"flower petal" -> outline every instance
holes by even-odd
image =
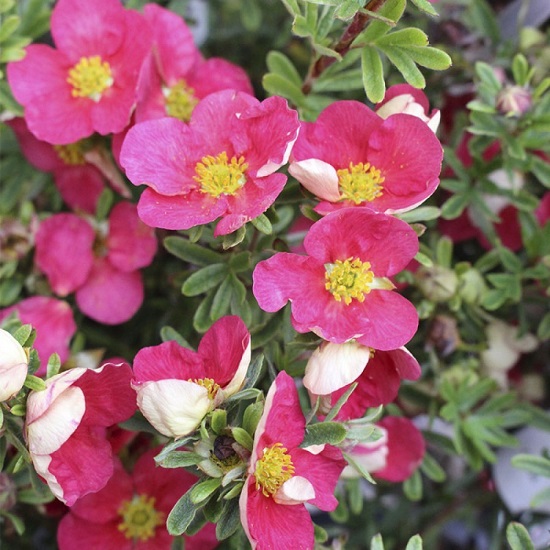
[[[337,202],[341,197],[339,189],[339,182],[337,173],[333,166],[321,160],[315,159],[306,159],[304,160],[291,163],[289,167],[289,173],[295,178],[309,191],[319,198],[331,202]]]

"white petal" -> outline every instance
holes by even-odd
[[[248,340],[248,345],[244,351],[240,362],[234,376],[227,386],[223,388],[224,396],[228,397],[239,391],[243,384],[250,364],[251,356],[251,339],[247,334]]]
[[[337,202],[341,197],[338,185],[338,176],[334,167],[326,162],[316,159],[308,159],[306,160],[291,163],[289,167],[289,173],[294,177],[307,189],[319,198],[331,202]]]
[[[208,396],[208,391],[203,387],[189,381],[171,379],[147,382],[135,387],[137,394],[138,407],[150,423],[161,433],[169,437],[179,438],[188,434],[198,427],[203,418],[211,407],[211,401]]]
[[[366,367],[370,357],[370,348],[355,342],[349,342],[338,344],[326,342],[314,351],[307,364],[303,381],[304,386],[311,392],[317,395],[327,395],[351,383],[357,379]]]
[[[273,496],[274,501],[278,504],[291,505],[301,504],[306,502],[315,498],[315,490],[310,481],[303,477],[299,476],[293,476],[292,478],[285,482]]]

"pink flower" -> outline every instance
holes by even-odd
[[[303,382],[313,399],[320,395],[330,395],[328,406],[332,408],[353,382],[357,382],[357,386],[337,415],[336,420],[345,420],[363,417],[367,409],[392,402],[397,396],[402,379],[415,380],[419,378],[421,369],[417,361],[406,348],[384,351],[374,350],[354,342],[335,344],[326,342],[314,352],[308,362]]]
[[[413,230],[404,222],[391,216],[374,212],[367,208],[348,208],[332,213],[314,224],[304,240],[304,247],[308,255],[277,253],[267,260],[259,262],[253,273],[253,291],[260,307],[267,312],[278,311],[290,300],[292,309],[292,324],[298,332],[312,331],[330,342],[341,343],[354,339],[366,346],[379,350],[392,350],[406,344],[414,334],[418,325],[418,315],[413,305],[395,291],[389,278],[405,268],[418,250],[418,239]]]
[[[52,353],[58,353],[62,363],[68,359],[70,353],[69,343],[77,328],[74,319],[71,307],[64,301],[44,296],[35,296],[23,300],[14,305],[0,311],[0,322],[14,311],[22,323],[31,324],[36,330],[36,338],[33,344],[42,363],[36,374],[40,375],[46,373],[47,361]]]
[[[231,233],[262,213],[273,203],[285,184],[287,176],[273,173],[286,162],[299,128],[297,113],[280,97],[272,97],[260,102],[248,94],[227,90],[211,94],[202,100],[194,110],[189,125],[175,118],[151,120],[138,124],[129,130],[121,151],[121,162],[130,180],[136,185],[144,184],[149,186],[141,196],[138,206],[139,217],[148,225],[170,229],[186,229],[211,222],[221,217],[214,234],[221,235]]]
[[[153,230],[141,222],[137,216],[135,205],[128,202],[120,202],[112,209],[108,222],[95,228],[88,221],[73,214],[65,213],[54,215],[42,222],[36,236],[36,264],[45,274],[54,292],[62,297],[76,291],[76,300],[80,309],[91,318],[106,324],[119,324],[131,318],[139,308],[143,300],[143,283],[139,269],[150,264],[156,252],[157,242]]]
[[[83,548],[109,550],[169,550],[174,540],[165,527],[166,518],[177,501],[192,485],[197,479],[193,474],[181,469],[166,469],[158,467],[154,461],[154,457],[161,449],[157,448],[147,452],[138,459],[131,474],[127,473],[117,458],[114,464],[114,474],[103,488],[96,493],[85,496],[76,502],[60,522],[57,533],[57,539],[60,550],[79,550]],[[185,549],[190,550],[208,550],[217,546],[214,524],[209,524],[193,537],[185,537]]]
[[[333,494],[339,476],[345,464],[338,449],[327,445],[318,453],[299,447],[304,437],[305,429],[305,420],[300,407],[298,395],[292,378],[284,372],[280,372],[267,394],[264,411],[257,427],[248,473],[248,477],[240,497],[241,522],[253,549],[314,549],[313,524],[304,503],[312,504],[325,511],[336,509],[337,501]]]
[[[196,428],[208,412],[223,402],[225,398],[237,392],[243,385],[251,356],[250,335],[243,321],[237,316],[226,316],[215,322],[203,337],[196,352],[183,347],[173,341],[140,350],[134,360],[134,377],[132,384],[137,392],[138,405],[143,414],[160,433],[170,437],[178,438],[188,434]]]
[[[104,487],[113,472],[113,460],[111,447],[105,436],[106,427],[128,419],[136,409],[135,394],[130,386],[131,370],[128,364],[107,364],[96,370],[78,367],[61,373],[46,380],[47,389],[43,391],[32,391],[28,398],[25,431],[32,462],[37,472],[46,482],[55,496],[70,507],[80,497]]]
[[[29,131],[23,118],[16,118],[7,122],[14,132],[20,145],[22,151],[29,163],[39,170],[52,173],[54,181],[65,203],[73,209],[78,209],[91,214],[95,213],[98,200],[104,188],[104,178],[97,168],[85,161],[82,141],[66,145],[53,145],[39,140]]]
[[[188,122],[195,107],[201,99],[211,93],[225,89],[230,89],[247,93],[253,95],[253,89],[245,70],[221,58],[212,58],[205,61],[195,45],[190,31],[183,19],[176,14],[155,4],[147,4],[142,11],[154,34],[154,45],[144,64],[138,86],[138,102],[136,108],[136,122],[169,116]]]
[[[435,109],[429,115],[429,102],[424,92],[408,84],[394,85],[387,89],[384,99],[376,107],[376,114],[384,119],[392,115],[400,113],[407,114],[414,116],[425,122],[431,130],[435,133],[439,125],[441,114],[439,110]]]
[[[300,135],[293,150],[293,160],[288,171],[307,189],[323,201],[314,209],[323,215],[336,209],[352,206],[368,206],[377,211],[391,213],[407,211],[419,205],[433,193],[438,185],[443,153],[440,143],[428,126],[417,117],[403,114],[394,114],[385,120],[372,111],[365,105],[356,101],[337,101],[326,108],[315,123],[303,123]]]
[[[0,329],[0,403],[7,400],[17,393],[22,388],[26,378],[28,370],[28,357],[23,348],[15,338],[7,331]]]
[[[20,61],[9,63],[7,70],[8,78],[14,97],[25,107],[25,118],[30,130],[38,139],[57,144],[71,144],[96,132],[103,135],[121,131],[128,123],[136,101],[135,92],[140,69],[145,56],[151,47],[151,38],[147,23],[139,13],[125,9],[118,0],[97,0],[92,3],[79,0],[59,0],[53,9],[51,21],[51,32],[57,49],[41,44],[34,44],[26,47],[26,57]]]
[[[400,482],[409,478],[422,462],[425,452],[425,442],[421,433],[408,418],[388,416],[376,424],[382,431],[382,438],[375,442],[359,444],[349,451],[350,455],[366,470],[378,478],[393,482]],[[360,475],[349,465],[344,472],[344,477],[356,477]]]

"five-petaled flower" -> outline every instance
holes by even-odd
[[[27,46],[25,59],[9,64],[7,70],[8,80],[15,98],[23,105],[28,127],[37,138],[55,144],[70,144],[97,132],[103,135],[122,131],[129,122],[136,100],[136,86],[142,63],[151,46],[152,37],[147,24],[142,15],[134,11],[125,9],[119,0],[95,0],[93,4],[79,0],[59,0],[54,7],[51,20],[51,31],[56,48],[41,44]]]
[[[305,432],[305,419],[301,410],[297,391],[293,380],[287,373],[280,372],[267,394],[264,411],[257,427],[248,472],[248,477],[240,497],[240,509],[241,521],[252,547],[259,550],[269,549],[292,550],[297,548],[314,549],[314,533],[313,524],[304,503],[312,504],[325,511],[335,510],[338,502],[333,493],[339,476],[345,465],[340,450],[329,445],[314,449],[300,448]]]
[[[206,414],[240,389],[244,382],[251,356],[250,335],[243,321],[237,316],[226,316],[215,322],[203,337],[196,352],[181,346],[176,341],[169,341],[159,345],[145,348],[139,351],[134,360],[134,377],[132,384],[137,393],[138,406],[145,417],[159,432],[167,436],[177,438],[185,436],[196,428]]]
[[[290,300],[292,308],[292,324],[298,332],[312,331],[328,341],[340,343],[353,339],[366,346],[379,350],[391,350],[403,346],[413,337],[418,325],[418,317],[415,307],[401,295],[392,290],[394,286],[389,278],[405,268],[418,251],[418,238],[408,224],[396,218],[364,208],[343,209],[328,215],[314,224],[304,239],[305,255],[278,253],[268,259],[258,263],[253,273],[253,292],[261,308],[269,312],[278,311]]]
[[[122,146],[120,161],[129,179],[136,185],[143,184],[149,186],[140,197],[138,211],[140,218],[150,226],[168,229],[186,229],[211,222],[221,217],[215,229],[215,236],[229,234],[266,211],[282,190],[288,178],[283,174],[273,172],[286,163],[299,129],[297,112],[290,109],[284,99],[274,96],[261,102],[246,93],[227,90],[208,95],[195,108],[188,125],[175,117],[144,121],[130,129]]]
[[[427,124],[415,116],[398,113],[383,119],[365,105],[356,101],[337,101],[326,108],[314,123],[302,123],[300,134],[292,153],[292,161],[288,171],[306,188],[322,200],[314,209],[323,215],[336,209],[353,206],[368,206],[377,211],[389,213],[403,212],[415,208],[428,198],[437,188],[443,155],[441,144]]]

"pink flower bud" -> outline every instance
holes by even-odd
[[[503,114],[510,116],[521,116],[531,109],[532,103],[532,97],[530,91],[521,86],[513,85],[511,86],[505,86],[499,93],[496,100],[497,109]]]

